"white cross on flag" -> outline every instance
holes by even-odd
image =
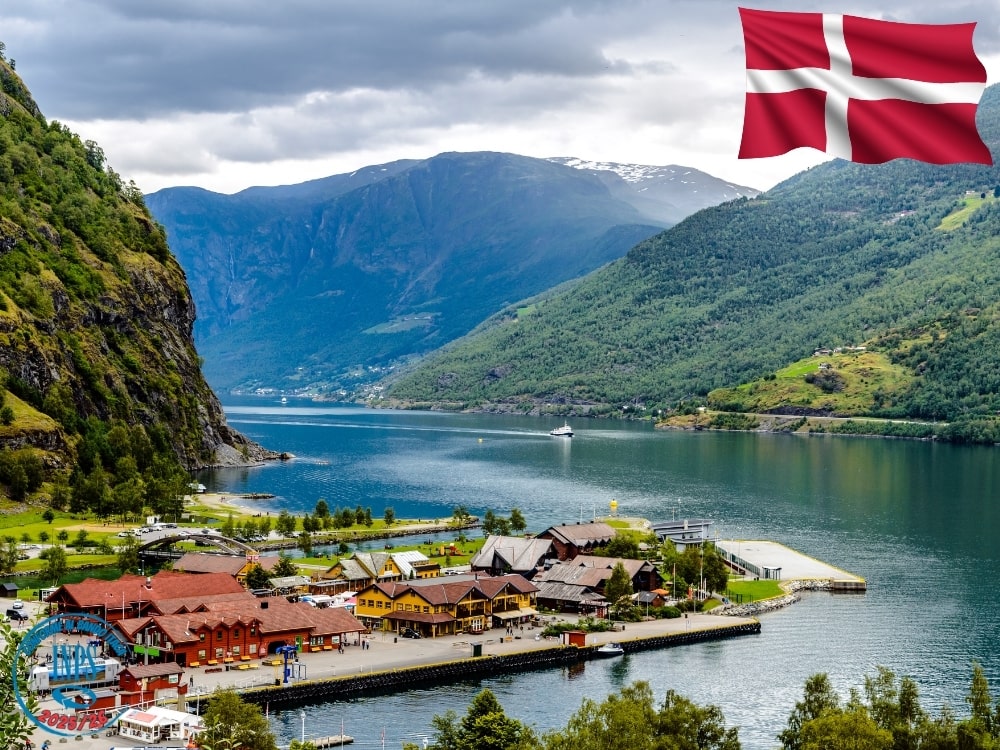
[[[800,147],[810,147],[851,161],[874,164],[902,157],[938,164],[966,162],[992,164],[992,156],[976,130],[976,109],[986,83],[986,72],[971,44],[975,23],[936,25],[900,23],[836,14],[776,12],[740,8],[746,52],[747,86],[743,135],[739,158],[773,157]]]

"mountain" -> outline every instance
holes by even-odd
[[[658,219],[668,225],[673,225],[699,210],[742,197],[755,197],[760,191],[745,186],[735,185],[693,168],[676,165],[657,166],[588,161],[573,157],[553,157],[550,161],[590,172],[603,180],[613,196],[626,201],[648,216]]]
[[[1000,202],[993,195],[1000,182],[999,168],[976,165],[933,166],[904,159],[872,167],[836,160],[801,173],[764,194],[706,209],[633,248],[625,257],[593,273],[569,289],[530,307],[511,305],[468,336],[395,379],[385,392],[387,402],[468,408],[601,414],[669,409],[679,401],[764,377],[820,348],[852,345],[875,339],[915,377],[880,411],[955,420],[985,416],[1000,411],[1000,262]],[[979,109],[979,129],[995,156],[1000,150],[1000,87],[986,90]],[[919,342],[904,350],[895,345],[904,338]]]
[[[152,482],[166,478],[175,461],[189,469],[212,463],[242,463],[268,453],[229,428],[218,401],[202,377],[192,337],[194,307],[181,268],[170,253],[163,231],[150,217],[140,192],[105,165],[103,150],[93,141],[83,141],[61,124],[45,120],[24,83],[0,54],[0,385],[0,482],[8,486],[24,473],[11,464],[11,453],[25,448],[41,452],[48,468],[75,466],[85,443],[88,465],[96,463],[90,446],[113,468],[114,461],[141,444],[147,447],[128,468],[134,481],[156,453],[173,454],[168,462],[146,477]],[[100,477],[98,496],[107,497],[106,474]]]
[[[501,153],[446,153],[421,161],[400,161],[293,186],[249,189],[229,196],[192,188],[170,188],[145,196],[148,206],[167,231],[172,249],[185,270],[199,312],[195,332],[207,379],[219,389],[281,388],[323,392],[354,387],[381,378],[388,369],[449,343],[504,306],[579,277],[615,259],[668,224],[664,216],[681,214],[683,188],[668,192],[675,204],[650,215],[668,193],[658,188],[654,199],[609,170],[579,169],[551,161]],[[697,201],[723,200],[733,189],[704,182]],[[659,183],[650,171],[649,186]]]

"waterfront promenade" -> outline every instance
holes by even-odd
[[[341,654],[336,650],[301,655],[295,672],[301,672],[301,679],[296,678],[287,683],[290,687],[318,681],[402,670],[430,665],[441,665],[473,658],[474,643],[480,644],[482,658],[539,652],[559,647],[559,639],[541,639],[539,628],[522,630],[516,628],[514,636],[507,636],[502,628],[489,631],[477,637],[449,636],[433,639],[405,639],[389,633],[374,633],[368,636],[369,648],[349,644]],[[627,624],[623,631],[587,634],[586,646],[596,646],[613,640],[625,644],[668,636],[703,633],[707,636],[713,631],[756,622],[753,618],[727,617],[693,613],[689,617]],[[217,689],[233,688],[239,691],[268,687],[273,689],[277,681],[284,687],[283,668],[257,660],[253,669],[206,672],[205,668],[187,669],[183,677],[187,681],[194,680],[188,696],[193,708]],[[143,746],[103,731],[96,738],[85,734],[81,740],[70,738],[61,744],[55,736],[38,729],[32,738],[38,748],[46,738],[55,746],[78,747],[97,750]],[[559,619],[573,621],[572,616],[562,615]],[[158,747],[168,747],[169,743],[163,742]]]

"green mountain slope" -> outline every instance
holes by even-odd
[[[800,174],[756,199],[735,201],[699,212],[671,229],[639,244],[623,259],[593,273],[569,290],[533,307],[531,316],[518,316],[514,307],[496,316],[478,331],[395,381],[385,392],[391,402],[437,403],[472,408],[535,408],[546,405],[557,411],[597,411],[667,408],[679,400],[755,379],[810,354],[815,348],[856,344],[893,329],[908,329],[932,321],[951,321],[951,334],[943,339],[951,354],[925,361],[906,360],[917,376],[899,402],[907,411],[951,418],[1000,409],[1000,350],[992,343],[1000,329],[994,322],[1000,284],[1000,205],[986,200],[971,209],[963,204],[967,192],[990,193],[1000,182],[1000,169],[976,165],[934,166],[902,160],[871,167],[836,160]],[[980,131],[996,155],[1000,149],[1000,88],[986,91],[979,112]],[[941,222],[959,211],[967,213],[950,223]],[[978,310],[971,320],[963,311]]]
[[[201,375],[191,335],[195,312],[181,269],[170,253],[162,229],[150,218],[138,189],[105,166],[103,152],[93,141],[84,141],[57,122],[45,122],[24,83],[6,63],[0,60],[0,369],[0,394],[11,409],[0,428],[0,448],[34,447],[48,451],[50,465],[73,464],[79,434],[105,435],[100,423],[140,426],[187,467],[241,459],[262,450],[227,428],[220,406]]]
[[[443,154],[418,162],[396,162],[297,186],[255,188],[229,197],[189,188],[171,188],[146,196],[152,212],[166,226],[173,251],[186,271],[200,314],[195,332],[209,381],[219,388],[279,387],[335,390],[378,379],[387,368],[433,350],[463,334],[506,305],[582,275],[624,255],[637,242],[658,232],[667,222],[650,218],[629,201],[657,203],[634,185],[608,171],[589,171],[542,159],[488,152]],[[710,201],[713,194],[740,189],[702,175],[698,200]],[[662,176],[658,196],[696,189]]]

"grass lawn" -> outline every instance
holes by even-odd
[[[739,603],[742,596],[742,603],[746,603],[783,596],[785,593],[781,588],[778,581],[770,580],[758,580],[754,581],[733,579],[729,582],[726,594],[734,603]]]

